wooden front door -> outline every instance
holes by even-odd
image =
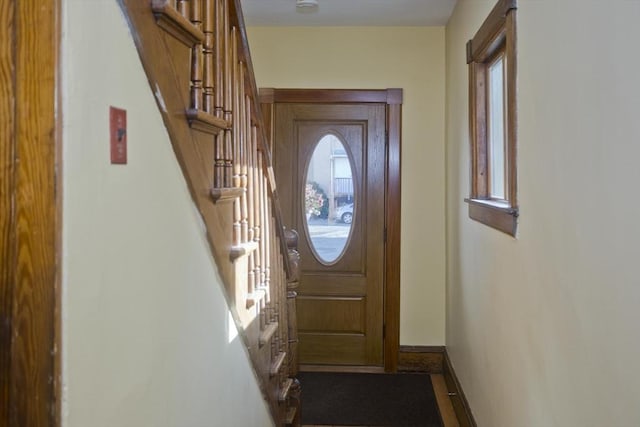
[[[275,106],[275,171],[281,199],[284,221],[300,232],[299,249],[301,257],[301,275],[298,297],[299,358],[301,364],[315,364],[369,366],[382,366],[383,362],[385,203],[385,104],[287,104]]]

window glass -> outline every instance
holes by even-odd
[[[488,144],[490,160],[489,167],[490,197],[505,200],[505,145],[504,94],[504,56],[500,55],[489,67],[488,78],[489,79],[488,92],[489,103],[488,108],[489,121]]]
[[[332,264],[338,261],[345,249],[351,232],[355,211],[355,203],[351,161],[344,145],[339,138],[332,134],[327,134],[319,140],[308,163],[304,192],[304,214],[311,247],[319,261],[325,264]]]

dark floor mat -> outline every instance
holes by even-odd
[[[302,424],[401,427],[443,427],[439,413],[429,374],[372,374],[350,373],[327,373],[305,372],[298,375],[302,388]]]

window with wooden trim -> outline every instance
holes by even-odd
[[[467,62],[469,66],[469,101],[471,152],[471,188],[469,198],[464,200],[469,204],[469,217],[511,235],[515,236],[517,225],[518,210],[517,199],[517,174],[516,153],[517,125],[516,78],[517,73],[516,22],[517,0],[499,0],[472,40],[467,43]]]

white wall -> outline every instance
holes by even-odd
[[[262,87],[289,88],[356,88],[373,89],[404,88],[402,139],[402,217],[401,278],[401,329],[400,340],[403,345],[444,345],[445,246],[444,165],[444,27],[253,27],[248,29],[251,51],[258,85]]]
[[[520,0],[518,14],[519,105],[518,158],[520,216],[517,240],[470,220],[463,199],[469,192],[469,155],[465,42],[474,35],[495,1],[460,0],[447,28],[447,231],[448,251],[447,274],[447,348],[480,427],[557,426],[640,426],[640,370],[636,367],[640,356],[640,281],[638,273],[640,203],[636,197],[640,174],[637,161],[640,157],[640,59],[636,49],[640,35],[640,2],[624,0],[598,1],[570,0]]]
[[[64,190],[63,239],[63,427],[143,427],[268,426],[272,424],[240,340],[228,334],[236,329],[229,321],[228,312],[198,214],[194,208],[128,30],[117,4],[114,0],[65,0],[63,15]],[[129,162],[126,166],[109,165],[108,124],[110,105],[127,109]]]

